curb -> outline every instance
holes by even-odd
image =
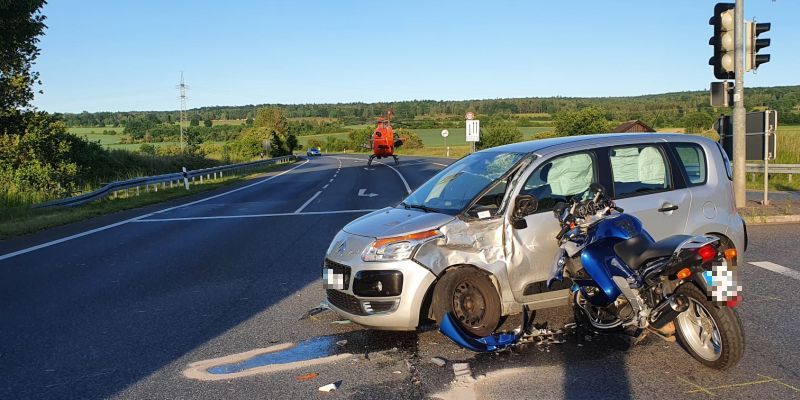
[[[776,224],[796,223],[800,223],[800,215],[775,215],[767,216],[764,215],[760,216],[744,216],[742,217],[748,225]]]

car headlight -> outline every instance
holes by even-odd
[[[362,255],[363,261],[396,261],[408,259],[412,256],[416,248],[421,244],[434,238],[442,236],[441,232],[437,230],[431,230],[427,231],[401,236],[384,238],[374,241],[371,245],[367,247]]]

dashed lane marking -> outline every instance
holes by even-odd
[[[394,171],[400,178],[404,185],[407,192],[407,194],[411,194],[411,189],[408,183],[403,175],[395,168],[388,164],[375,160],[373,162],[381,164],[388,167]],[[366,160],[364,160],[355,158],[345,157],[336,157],[338,158],[354,160],[357,160],[362,162]]]
[[[761,261],[759,262],[749,262],[749,264],[778,273],[791,278],[798,280],[800,280],[800,271],[794,270],[771,262],[765,261]]]
[[[302,212],[298,213],[277,213],[255,214],[228,215],[214,216],[183,217],[167,218],[159,218],[139,219],[131,222],[139,223],[162,222],[182,221],[203,220],[231,219],[244,218],[260,218],[273,217],[296,216],[322,215],[356,213],[367,213],[375,211],[377,209],[353,209],[351,210],[315,211]]]
[[[9,253],[0,255],[0,261],[65,242],[95,233],[103,231],[132,222],[136,222],[143,218],[200,203],[214,199],[264,183],[299,168],[310,161],[306,160],[294,167],[250,184],[218,194],[187,203],[171,207],[118,222],[89,230],[72,235],[33,246]]]

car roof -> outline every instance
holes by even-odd
[[[550,150],[554,150],[558,147],[566,146],[587,145],[595,145],[602,146],[623,143],[627,141],[636,142],[657,140],[668,141],[684,141],[701,142],[705,141],[713,143],[710,139],[700,136],[677,133],[603,133],[599,134],[568,136],[558,137],[534,140],[509,144],[487,149],[481,151],[495,151],[525,153],[539,153]]]

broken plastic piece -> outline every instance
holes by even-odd
[[[326,311],[330,311],[330,305],[329,307],[328,303],[323,301],[320,305],[309,310],[299,319],[303,320]]]
[[[332,321],[331,324],[336,324],[341,325],[350,324],[353,322],[349,320],[335,320],[337,321]]]
[[[349,342],[346,340],[341,340],[336,342],[336,345],[341,346],[343,346],[347,344]]]
[[[294,378],[299,382],[301,382],[311,380],[316,378],[319,374],[317,373],[306,373],[308,374],[299,375]]]
[[[439,357],[432,357],[430,360],[432,363],[440,367],[442,367],[446,365],[446,360],[443,359]]]
[[[340,385],[341,385],[342,381],[336,381],[338,382],[331,383],[320,387],[318,390],[322,392],[329,392],[337,390]]]

